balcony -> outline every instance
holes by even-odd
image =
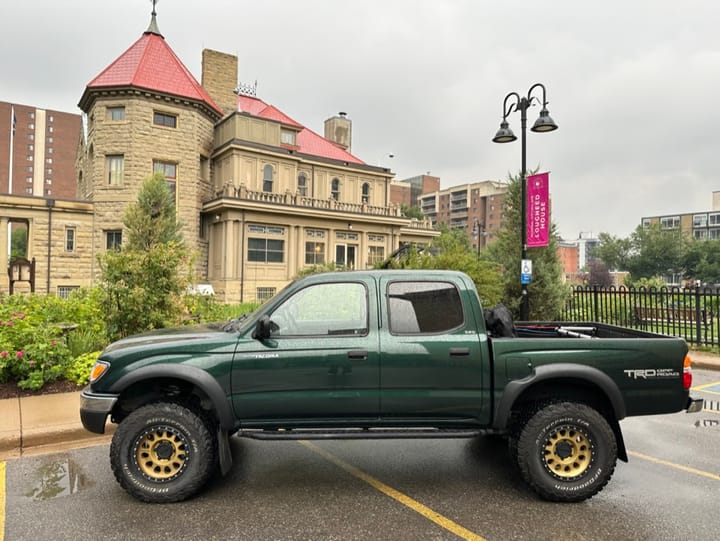
[[[347,213],[398,218],[402,217],[400,206],[387,207],[383,206],[375,206],[364,203],[351,203],[339,201],[332,199],[316,199],[287,191],[283,194],[279,193],[256,191],[247,190],[242,184],[239,188],[229,183],[221,189],[216,191],[216,197],[221,198],[241,200],[275,206],[285,206],[334,211],[340,213]],[[423,220],[412,219],[408,227],[415,229],[433,229],[431,221],[427,219]]]

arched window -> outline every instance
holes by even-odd
[[[369,201],[369,195],[370,187],[369,183],[364,183],[362,186],[362,197],[361,199],[363,204],[367,204]]]
[[[273,192],[273,167],[270,165],[265,165],[263,169],[263,192]]]
[[[332,182],[331,183],[331,196],[333,200],[339,201],[340,199],[340,182],[338,178],[333,178]]]
[[[301,173],[298,175],[297,188],[297,193],[302,196],[307,196],[307,177],[305,173]]]

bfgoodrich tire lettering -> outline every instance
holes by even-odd
[[[113,437],[110,452],[111,467],[117,480],[126,491],[139,500],[154,503],[165,503],[181,501],[197,493],[205,484],[216,468],[217,457],[212,433],[199,414],[188,408],[174,403],[157,403],[144,406],[131,413],[118,427]]]
[[[584,404],[564,402],[548,405],[533,415],[522,430],[518,440],[518,464],[523,478],[542,498],[553,501],[576,502],[588,499],[603,489],[613,474],[617,458],[617,445],[615,436],[606,419],[595,410]]]

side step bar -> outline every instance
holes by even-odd
[[[239,437],[261,440],[325,440],[371,439],[398,439],[429,438],[472,438],[487,433],[487,431],[476,429],[397,428],[356,428],[342,429],[306,429],[278,429],[274,430],[254,429],[241,429],[235,435]]]

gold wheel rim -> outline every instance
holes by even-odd
[[[137,441],[135,452],[135,457],[138,468],[147,478],[158,481],[167,481],[179,475],[187,464],[187,446],[183,435],[170,427],[157,427],[143,433]]]
[[[580,476],[587,471],[592,461],[593,456],[591,443],[586,434],[571,427],[561,427],[548,435],[543,448],[543,457],[546,468],[557,477],[568,479]]]

